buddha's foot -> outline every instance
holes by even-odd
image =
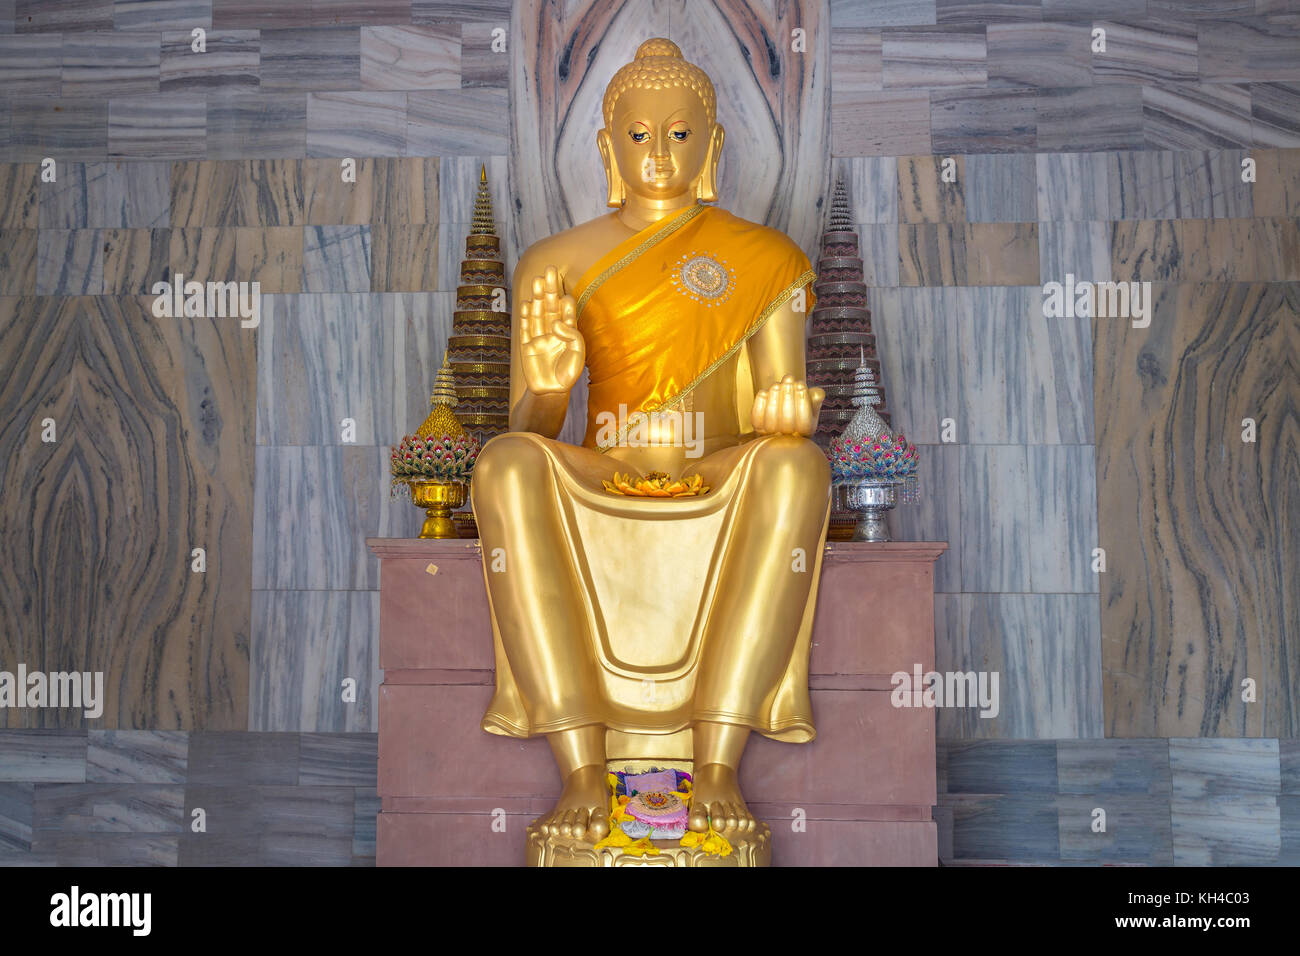
[[[598,764],[577,769],[566,778],[562,793],[554,809],[538,821],[541,832],[546,835],[568,837],[595,843],[609,835],[609,793],[606,769]]]
[[[714,828],[720,832],[728,830],[743,833],[753,832],[756,824],[740,792],[736,771],[732,768],[722,764],[708,764],[698,769],[694,777],[694,786],[688,825],[691,830],[701,832],[707,831],[710,817]]]

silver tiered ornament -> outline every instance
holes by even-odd
[[[858,519],[852,541],[886,542],[890,540],[886,520],[887,513],[894,508],[900,499],[909,502],[916,501],[916,480],[914,475],[903,477],[853,477],[837,478],[833,483],[836,508],[856,512]],[[881,400],[873,372],[864,362],[855,371],[854,389],[851,404],[858,409],[838,441],[848,446],[856,442],[873,442],[883,439],[893,441],[887,425],[874,408]]]

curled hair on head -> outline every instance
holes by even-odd
[[[642,43],[637,50],[633,61],[620,68],[615,74],[607,87],[603,102],[603,112],[606,129],[612,125],[614,107],[620,95],[630,89],[659,89],[688,88],[695,92],[703,104],[710,127],[716,123],[716,94],[712,82],[704,71],[684,58],[679,47],[667,38],[652,38]]]

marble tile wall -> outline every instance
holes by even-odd
[[[219,866],[374,866],[377,795],[377,736],[372,733],[169,732],[84,730],[60,733],[0,730],[0,866],[146,865]]]
[[[1273,739],[1137,738],[1127,739],[940,741],[937,819],[940,831],[940,861],[951,866],[1005,863],[1048,865],[1294,866],[1300,863],[1300,847],[1291,839],[1300,805],[1294,796],[1295,782],[1284,770],[1297,760],[1297,741]]]
[[[78,731],[0,731],[0,866],[97,865],[373,865],[378,737],[367,733],[210,733],[82,730]],[[955,866],[1001,863],[1048,865],[1298,865],[1300,853],[1293,836],[1300,824],[1300,747],[1294,739],[1075,739],[940,740],[937,782],[941,864]],[[194,832],[195,810],[203,810],[204,831]],[[1104,831],[1094,828],[1098,810],[1104,811]]]
[[[1116,818],[1150,831],[1098,844],[1074,814],[1094,784],[1003,792],[995,782],[953,792],[959,859],[987,858],[1021,817],[1033,823],[1017,858],[1260,862],[1294,823],[1299,797],[1285,770],[1300,711],[1296,641],[1294,467],[1300,222],[1300,32],[1280,5],[1101,0],[898,0],[784,5],[657,2],[650,20],[693,55],[729,16],[746,50],[805,26],[809,51],[719,80],[734,165],[722,170],[732,208],[784,227],[812,249],[832,168],[848,181],[894,419],[923,450],[924,498],[894,516],[898,535],[951,542],[937,569],[936,639],[940,669],[999,669],[1003,707],[997,718],[940,710],[940,738],[1008,747],[1117,747],[1121,778],[1163,737],[1281,738],[1282,789],[1141,793],[1118,784]],[[6,487],[31,488],[39,506],[3,531],[41,546],[0,571],[0,659],[86,660],[110,675],[103,727],[147,731],[373,732],[377,566],[360,542],[369,534],[414,534],[417,512],[387,496],[385,446],[419,420],[450,328],[457,268],[480,164],[487,164],[510,265],[524,242],[602,210],[572,207],[594,175],[588,124],[549,141],[557,102],[591,120],[604,85],[565,71],[521,99],[520,58],[493,49],[499,26],[508,46],[561,56],[568,34],[508,0],[303,0],[110,0],[50,4],[0,3],[0,386],[12,426],[0,435]],[[176,739],[157,736],[148,759],[94,749],[93,766],[161,764],[135,781],[156,791],[106,803],[159,829],[96,833],[78,808],[100,798],[89,790],[42,808],[38,830],[50,832],[46,860],[220,863],[254,851],[245,829],[196,845],[175,823]],[[278,834],[255,850],[279,860],[344,859],[347,810],[372,806],[350,781],[320,780],[319,809],[333,843],[315,848],[294,829],[300,780],[268,775],[255,798],[213,793],[210,801]],[[55,780],[0,782],[0,848],[32,831],[39,787],[114,783],[75,769],[88,739],[77,715],[9,711],[0,726],[66,728],[34,739]],[[150,285],[180,272],[190,278],[259,280],[268,298],[257,331],[215,321],[166,330],[147,315]],[[1153,326],[1042,316],[1042,283],[1078,278],[1153,282]],[[774,117],[792,167],[819,169],[767,205],[755,183],[787,182],[766,164],[759,115]],[[13,595],[51,589],[57,561],[99,571],[77,602],[26,602]],[[596,49],[616,5],[568,5],[564,28]],[[571,179],[531,177],[539,155],[565,156]],[[56,446],[32,442],[30,422],[52,414],[61,424]],[[189,541],[210,541],[203,583],[188,571]],[[55,157],[59,181],[40,183],[38,163]],[[1240,442],[1241,418],[1256,419],[1260,440]],[[1246,676],[1259,684],[1255,705],[1234,690]],[[189,48],[193,27],[207,29],[207,53]],[[344,156],[357,160],[355,184],[337,175]],[[1205,760],[1237,761],[1233,739]],[[338,694],[347,677],[360,687],[355,705]],[[1093,28],[1106,29],[1107,51],[1091,50]],[[1093,573],[1095,547],[1106,549],[1107,572]]]

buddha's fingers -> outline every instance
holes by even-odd
[[[528,303],[529,329],[530,335],[534,338],[540,338],[546,334],[546,327],[542,320],[542,300],[540,296]]]
[[[787,375],[782,381],[780,387],[780,408],[779,423],[776,431],[782,434],[789,434],[794,432],[797,426],[798,416],[798,411],[796,385],[792,377]]]
[[[765,429],[765,419],[768,396],[767,389],[760,389],[755,395],[754,402],[751,411],[751,422],[756,431],[762,433]]]
[[[770,391],[766,410],[764,430],[766,434],[779,434],[781,426],[782,400],[780,385],[774,385]]]
[[[796,434],[807,436],[813,433],[813,409],[808,390],[804,385],[800,384],[796,392],[796,419],[795,424]]]

